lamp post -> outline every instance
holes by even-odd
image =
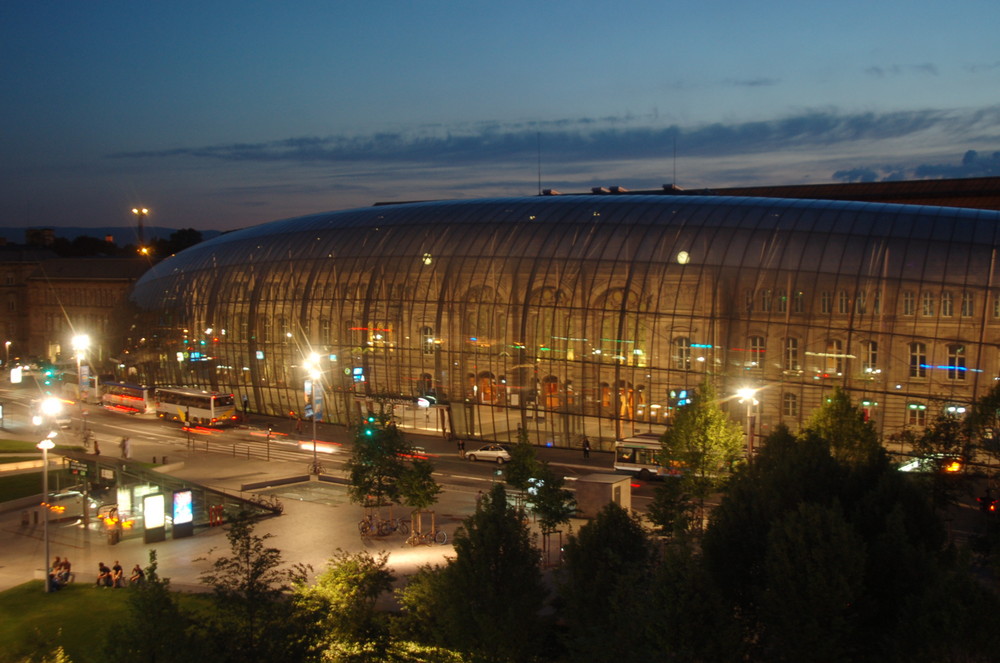
[[[758,390],[750,387],[738,389],[737,394],[740,403],[746,403],[746,417],[745,426],[747,458],[749,459],[753,453],[752,409],[758,404],[758,400],[754,396]]]
[[[313,458],[311,469],[311,473],[316,474],[320,474],[320,468],[317,455],[316,410],[316,395],[317,383],[321,376],[319,368],[319,355],[316,353],[312,353],[305,363],[305,367],[309,374],[311,380],[310,385],[311,408],[312,412],[312,436]]]
[[[132,212],[136,217],[137,221],[138,239],[139,247],[138,252],[143,255],[148,255],[148,249],[145,245],[144,236],[144,229],[143,225],[144,219],[148,214],[149,210],[143,207],[144,208],[133,208]]]
[[[83,381],[81,371],[81,361],[83,353],[89,349],[90,345],[90,337],[86,334],[80,334],[73,337],[71,341],[72,349],[74,350],[76,359],[78,400],[83,402]]]
[[[43,505],[45,510],[43,530],[44,542],[44,555],[45,555],[43,567],[44,573],[44,591],[47,593],[51,591],[49,575],[49,561],[50,557],[49,538],[49,520],[50,510],[48,502],[49,497],[48,484],[48,451],[55,446],[51,438],[56,437],[56,431],[51,431],[46,438],[40,441],[36,446],[42,450],[43,454]]]

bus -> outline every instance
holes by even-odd
[[[189,425],[222,426],[234,423],[238,418],[234,396],[192,388],[176,387],[155,389],[156,407],[157,417],[181,422]]]
[[[682,474],[682,464],[678,461],[671,461],[665,465],[660,462],[659,455],[662,450],[659,434],[648,433],[633,436],[615,442],[614,451],[614,471],[619,472],[625,472],[633,474],[644,480],[655,478],[677,477]]]
[[[101,385],[101,406],[110,411],[127,414],[151,415],[156,413],[156,403],[154,395],[154,387],[147,385],[142,385],[113,381],[103,381]]]

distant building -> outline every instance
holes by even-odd
[[[245,395],[256,411],[279,415],[307,412],[305,357],[316,351],[323,377],[317,389],[324,419],[351,424],[368,409],[387,409],[403,428],[513,441],[522,426],[537,444],[574,445],[585,433],[596,446],[638,431],[662,431],[677,408],[706,379],[713,382],[732,416],[763,437],[779,422],[798,428],[836,385],[846,388],[883,433],[923,428],[936,414],[967,406],[994,386],[1000,370],[1000,211],[814,199],[814,194],[833,198],[837,190],[799,188],[799,198],[728,196],[677,191],[633,192],[610,188],[589,194],[387,205],[278,221],[216,237],[160,262],[139,280],[131,297],[141,332],[129,347],[131,366],[145,381],[201,386]],[[956,195],[934,194],[942,202],[976,199],[976,191],[952,180]],[[887,184],[871,196],[918,197]],[[736,391],[757,388],[755,399],[738,403]],[[979,189],[1000,190],[992,178]]]

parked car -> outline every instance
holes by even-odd
[[[466,453],[466,458],[471,461],[481,460],[494,462],[498,464],[502,464],[511,460],[511,456],[508,450],[503,446],[499,444],[486,444],[477,449]]]
[[[92,498],[85,496],[82,492],[74,490],[67,490],[63,492],[50,494],[48,503],[52,519],[75,518],[83,518],[85,500],[87,501],[89,513],[92,517],[97,515],[100,506],[100,502]]]

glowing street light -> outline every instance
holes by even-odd
[[[148,208],[133,208],[132,212],[137,218],[139,253],[143,255],[148,255],[149,251],[145,245],[144,236],[143,221],[149,212]]]
[[[313,462],[311,468],[311,473],[316,474],[320,474],[320,468],[317,456],[317,445],[316,422],[317,418],[316,405],[316,396],[317,384],[322,375],[319,366],[320,356],[316,353],[312,353],[304,363],[304,367],[307,371],[311,379],[310,388],[312,417],[312,432]]]
[[[49,572],[50,549],[49,544],[49,518],[50,510],[48,502],[49,498],[48,483],[48,451],[56,446],[51,438],[55,437],[57,433],[55,431],[51,431],[46,438],[42,440],[35,446],[43,451],[43,505],[45,509],[44,524],[44,555],[45,555],[43,567],[45,573],[44,584],[44,591],[47,593],[51,591]]]
[[[83,381],[81,371],[81,360],[84,352],[88,350],[90,346],[90,337],[86,334],[80,334],[74,336],[70,342],[75,354],[77,373],[77,395],[79,400],[83,401]]]
[[[737,390],[737,394],[740,403],[746,403],[746,416],[745,427],[747,456],[748,460],[753,454],[753,438],[752,413],[753,409],[759,402],[754,396],[760,390],[748,387]]]

